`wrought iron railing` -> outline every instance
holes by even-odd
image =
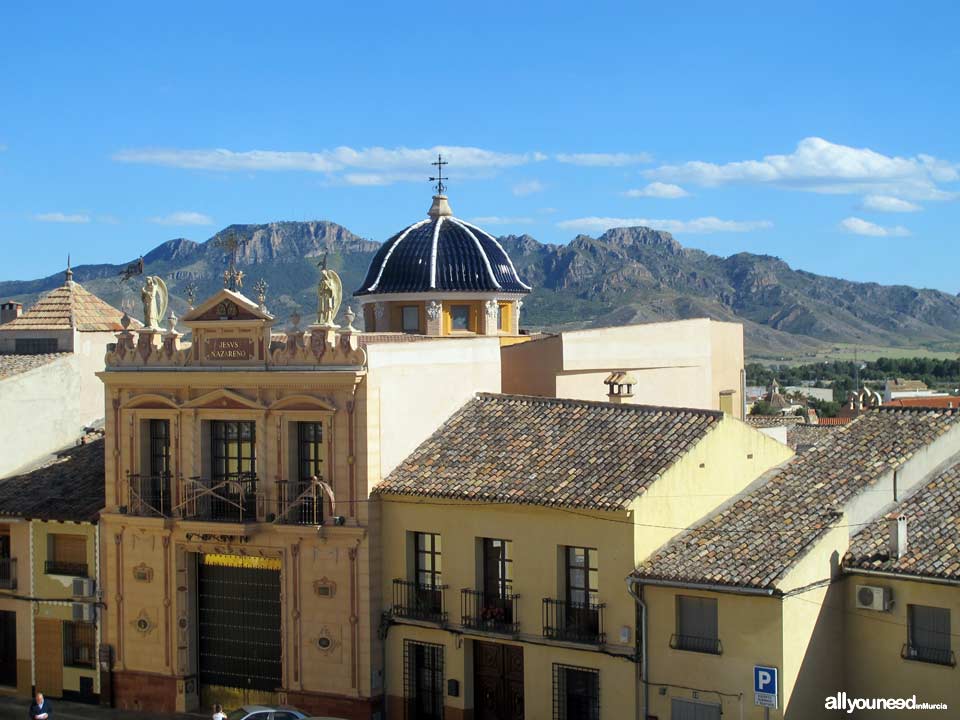
[[[448,589],[448,585],[431,586],[421,585],[414,582],[400,579],[393,579],[393,616],[435,622],[446,622],[447,614],[444,609],[444,591]]]
[[[670,647],[674,649],[719,655],[722,654],[722,644],[718,638],[679,634],[672,634],[670,640]]]
[[[171,493],[172,487],[170,472],[154,475],[128,474],[128,501],[127,512],[132,515],[144,517],[170,517],[173,505]]]
[[[544,597],[542,609],[544,637],[564,641],[595,644],[604,644],[605,634],[603,628],[603,612],[606,604],[586,602],[570,602]]]
[[[519,632],[518,611],[518,603],[520,596],[508,593],[490,593],[468,589],[461,589],[461,624],[465,627],[477,630],[493,632],[514,634]]]
[[[258,479],[254,473],[235,473],[213,478],[193,477],[182,480],[179,496],[181,502],[172,509],[182,519],[230,522],[248,522],[257,521],[261,510],[262,498],[258,491]]]
[[[936,648],[926,647],[908,643],[902,646],[901,657],[911,660],[949,666],[956,666],[956,660],[954,652],[948,648]]]
[[[68,562],[53,560],[47,560],[44,565],[45,569],[45,574],[51,574],[78,577],[88,577],[88,567],[87,563]]]
[[[17,588],[16,575],[16,558],[4,557],[0,559],[0,589],[6,589],[11,590]]]
[[[311,480],[305,481],[280,481],[276,482],[277,490],[277,509],[276,522],[284,524],[305,525],[319,525],[323,523],[323,490],[318,482]]]

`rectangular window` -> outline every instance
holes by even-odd
[[[553,664],[553,720],[600,720],[599,671],[595,669]]]
[[[597,549],[578,547],[565,547],[566,567],[565,577],[566,583],[566,599],[568,603],[581,604],[596,603],[598,599],[598,576]]]
[[[443,646],[434,644],[423,643],[410,640],[404,640],[404,694],[405,720],[443,720],[444,687]]]
[[[414,567],[415,574],[414,579],[418,587],[435,588],[442,586],[442,566],[441,539],[439,534],[415,532],[414,537],[415,544]]]
[[[511,332],[510,303],[498,303],[497,328],[499,332]]]
[[[95,667],[95,625],[90,623],[63,621],[63,665],[67,667],[90,668]]]
[[[55,338],[51,339],[15,339],[15,350],[16,354],[39,354],[54,353],[58,352],[58,340]]]
[[[451,320],[451,329],[454,331],[470,331],[470,311],[471,309],[469,305],[452,305],[450,310]]]
[[[44,570],[48,574],[55,574],[79,577],[88,577],[88,571],[86,545],[86,537],[82,535],[52,534],[48,536],[48,555]]]
[[[255,423],[239,421],[211,421],[211,442],[212,456],[211,479],[215,481],[222,481],[228,479],[236,479],[236,475],[256,473],[255,443]]]
[[[167,475],[170,469],[170,425],[169,420],[161,419],[150,419],[149,424],[149,449],[150,475],[155,476]]]
[[[482,538],[482,565],[483,577],[482,589],[486,598],[498,598],[502,599],[512,595],[513,570],[512,565],[512,545],[511,541],[499,539]]]
[[[694,596],[677,596],[677,631],[671,644],[676,649],[716,654],[720,654],[721,650],[718,634],[718,620],[717,599]]]
[[[954,656],[951,650],[950,617],[950,609],[917,605],[908,605],[908,640],[906,650],[904,654],[906,658],[939,664],[954,665]]]
[[[402,306],[402,330],[406,333],[418,333],[420,329],[419,307],[415,306]]]
[[[323,480],[324,472],[323,463],[324,459],[323,436],[322,422],[297,422],[299,479],[303,481],[309,481],[313,476]]]

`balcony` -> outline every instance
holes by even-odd
[[[704,637],[691,635],[673,634],[670,639],[670,647],[674,649],[718,655],[722,654],[722,644],[718,638]]]
[[[488,593],[468,589],[461,589],[461,624],[465,627],[480,631],[499,633],[514,634],[519,633],[518,610],[519,595],[511,594]]]
[[[275,522],[283,524],[317,526],[323,524],[323,492],[319,483],[312,481],[277,481],[277,504],[278,510]]]
[[[602,644],[606,641],[603,629],[603,612],[605,604],[587,602],[583,603],[563,601],[544,597],[542,610],[543,620],[543,636],[554,640],[590,644]]]
[[[907,643],[903,647],[901,653],[901,657],[908,660],[916,661],[948,666],[956,666],[956,660],[954,652],[948,648],[931,648]]]
[[[128,475],[128,503],[127,510],[128,514],[143,517],[171,517],[172,502],[171,491],[171,476],[168,472],[160,475],[148,475],[132,474]]]
[[[69,562],[53,560],[47,560],[45,563],[45,574],[52,575],[59,575],[77,577],[88,577],[88,565],[84,563]]]
[[[16,558],[0,557],[0,589],[15,590],[17,586],[16,577]]]
[[[258,479],[254,473],[237,473],[215,478],[194,477],[183,480],[180,493],[180,503],[173,508],[174,513],[185,520],[243,523],[257,521],[263,498],[258,491]]]
[[[399,579],[393,579],[393,602],[392,611],[394,616],[404,618],[440,623],[445,623],[447,619],[447,614],[444,610],[444,592],[449,586],[423,586],[411,581]]]

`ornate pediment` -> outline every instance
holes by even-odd
[[[238,322],[261,321],[268,324],[272,324],[274,317],[239,292],[227,289],[222,289],[185,315],[182,319],[183,323],[189,326],[193,323],[200,322]]]
[[[262,410],[266,408],[263,404],[249,399],[232,390],[225,388],[220,388],[213,390],[183,404],[185,408],[228,409],[241,409]]]

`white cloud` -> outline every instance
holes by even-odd
[[[653,158],[649,153],[561,153],[554,156],[558,162],[582,166],[615,167],[647,163],[652,162]]]
[[[688,192],[678,185],[656,181],[649,184],[642,188],[626,190],[623,194],[628,197],[644,197],[666,199],[676,199],[689,196]]]
[[[740,221],[724,220],[711,216],[687,220],[607,217],[584,217],[558,222],[556,226],[565,229],[592,231],[604,231],[612,228],[621,227],[646,226],[659,230],[677,233],[703,234],[718,232],[745,232],[770,228],[774,224],[768,220],[748,221]]]
[[[540,192],[544,190],[544,185],[538,180],[534,179],[529,181],[522,182],[514,185],[512,189],[513,195],[520,197]]]
[[[938,188],[939,183],[960,180],[960,166],[921,153],[913,157],[887,156],[869,149],[839,145],[817,137],[809,137],[800,141],[793,153],[785,155],[768,155],[759,160],[749,160],[718,164],[700,161],[692,161],[677,165],[665,165],[646,172],[647,177],[666,181],[694,183],[709,186],[738,183],[772,184],[805,191],[840,194],[866,192],[923,199],[949,199],[959,194]]]
[[[847,232],[858,235],[876,237],[899,237],[908,236],[912,233],[906,228],[901,226],[884,227],[857,217],[849,217],[840,222],[840,228]]]
[[[198,212],[190,211],[177,211],[164,216],[149,217],[148,221],[155,224],[173,226],[202,225],[213,225],[213,219],[206,215]]]
[[[536,221],[531,217],[480,216],[472,218],[470,222],[480,225],[503,225],[526,224],[534,223]]]
[[[112,156],[115,161],[187,169],[226,171],[300,171],[333,174],[345,172],[344,181],[354,185],[384,185],[402,181],[422,181],[432,170],[430,165],[441,153],[459,177],[475,176],[480,173],[542,161],[547,157],[540,152],[504,153],[474,147],[440,146],[429,148],[389,148],[377,147],[358,149],[342,146],[315,152],[258,150],[236,151],[225,149],[131,149],[119,151]]]
[[[75,224],[83,224],[88,223],[92,220],[89,215],[84,213],[69,214],[61,212],[50,212],[48,213],[42,213],[34,215],[34,220],[41,222]]]
[[[920,205],[893,196],[879,195],[868,195],[863,200],[861,204],[861,209],[871,210],[881,212],[915,212],[923,209]]]

